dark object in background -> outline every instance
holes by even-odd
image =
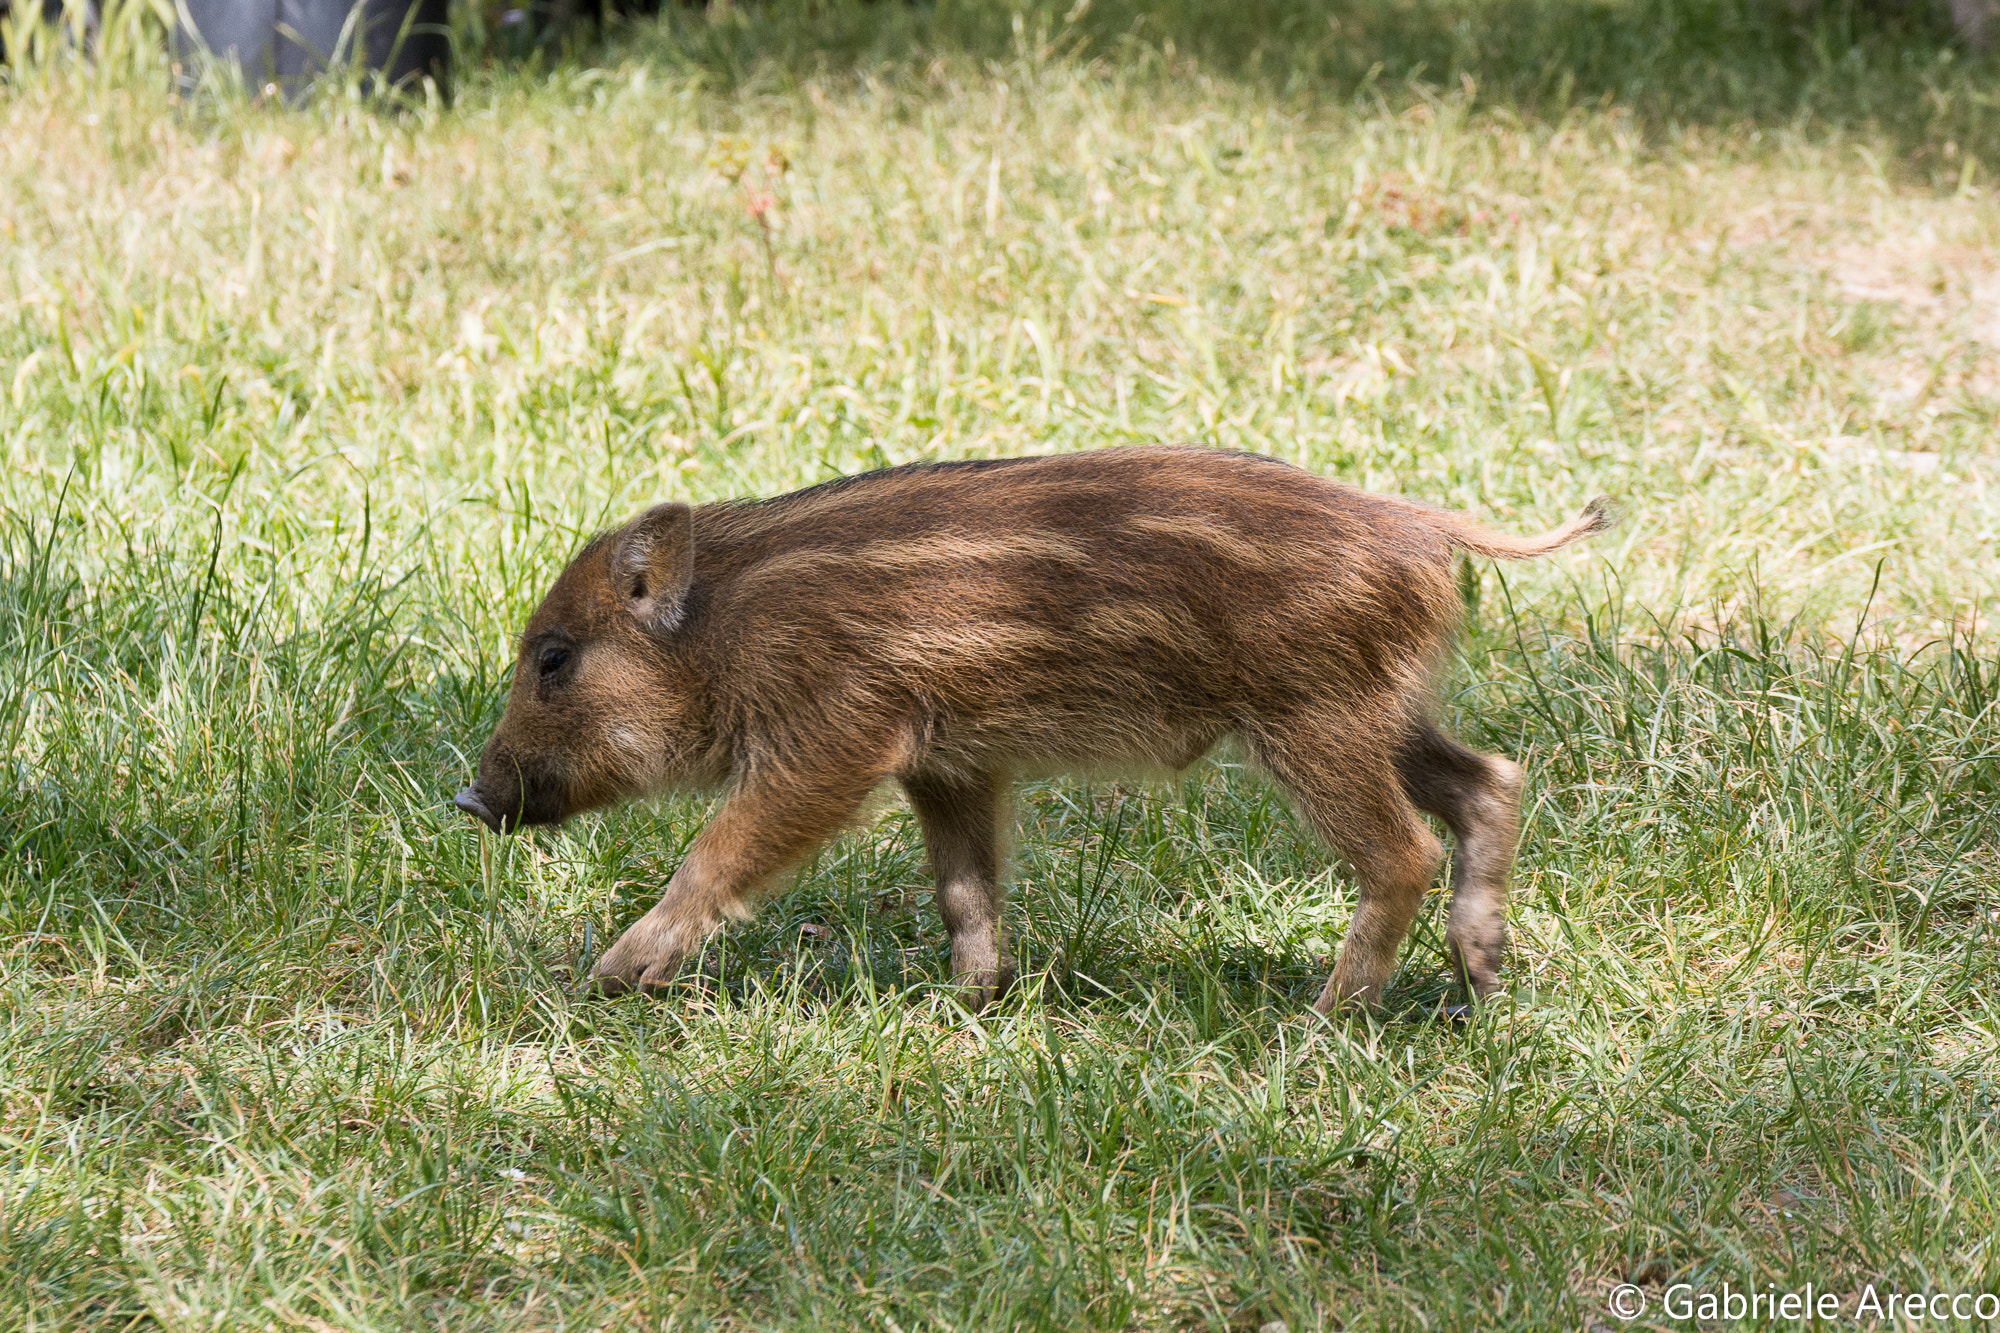
[[[601,23],[607,15],[616,14],[632,18],[657,15],[663,6],[661,0],[537,0],[536,9],[558,16],[566,15],[576,19],[585,19]],[[683,7],[693,8],[701,7],[697,0],[682,0]]]
[[[45,22],[51,25],[60,24],[64,15],[64,0],[41,0],[40,8]],[[8,17],[11,8],[10,0],[0,0],[0,18]],[[21,7],[25,11],[32,11],[35,6],[32,0]]]
[[[662,0],[501,0],[495,12],[502,51],[518,59],[533,48],[561,40],[586,28],[602,31],[606,18],[615,15],[632,18],[656,16],[662,8]],[[703,0],[679,0],[684,7],[699,8]]]
[[[65,22],[65,0],[40,0],[40,9],[43,22],[52,27],[59,27]],[[97,22],[96,6],[91,0],[74,0],[84,12],[84,30],[86,34],[94,34]],[[22,13],[17,18],[17,22],[22,20],[36,8],[35,0],[29,0],[20,6]],[[11,10],[10,0],[0,0],[0,21],[9,18]],[[4,64],[8,58],[4,32],[0,32],[0,64]]]
[[[254,91],[275,83],[288,97],[298,97],[332,64],[358,64],[372,73],[371,86],[393,90],[414,90],[427,75],[448,95],[451,57],[447,0],[182,0],[193,30],[181,29],[174,37],[178,56],[189,63],[202,46],[218,58],[236,60],[247,86]]]

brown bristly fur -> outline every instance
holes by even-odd
[[[1451,566],[1455,550],[1512,559],[1543,555],[1609,526],[1603,502],[1540,539],[1493,534],[1464,517],[1341,485],[1267,458],[1190,448],[1135,447],[1052,457],[909,466],[840,480],[775,499],[704,506],[662,505],[588,544],[559,577],[523,632],[509,706],[460,805],[498,830],[561,820],[587,809],[669,788],[723,787],[728,798],[649,911],[597,963],[601,991],[658,990],[722,921],[752,912],[759,890],[850,821],[873,790],[892,779],[906,790],[928,845],[955,973],[974,1005],[995,998],[1013,975],[1002,931],[999,839],[1008,783],[1021,772],[1135,766],[1180,770],[1234,736],[1294,800],[1311,827],[1354,865],[1361,893],[1348,938],[1317,1008],[1375,1005],[1443,852],[1417,811],[1439,816],[1457,840],[1447,940],[1457,969],[1476,996],[1496,990],[1522,775],[1512,762],[1462,748],[1429,720],[1431,684],[1462,613]]]

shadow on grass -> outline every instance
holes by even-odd
[[[1552,122],[1581,105],[1623,105],[1650,134],[1688,125],[1843,130],[1887,138],[1898,155],[1920,166],[1948,142],[1992,160],[2000,157],[2000,94],[1989,60],[1966,52],[1923,5],[1895,14],[1884,5],[1844,0],[1795,7],[1784,0],[1205,0],[1092,0],[1001,6],[961,0],[924,4],[867,3],[857,0],[771,0],[767,3],[705,10],[668,6],[658,18],[621,21],[596,59],[652,58],[737,90],[780,92],[807,79],[858,75],[889,84],[926,79],[935,60],[965,57],[991,64],[1000,78],[1049,61],[1087,61],[1126,81],[1214,76],[1243,80],[1291,98],[1414,102],[1431,89],[1471,89],[1474,106]]]

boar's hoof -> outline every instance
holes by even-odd
[[[997,969],[961,973],[954,976],[953,983],[958,989],[958,999],[969,1009],[976,1012],[984,1009],[996,1002],[1011,988],[1016,978],[1016,970],[1009,965]]]
[[[658,908],[629,927],[596,963],[588,989],[597,996],[611,998],[638,992],[657,999],[670,987],[689,953],[673,923],[658,920]]]
[[[681,970],[677,960],[671,963],[656,963],[640,968],[599,969],[586,984],[584,993],[589,996],[608,999],[638,993],[652,999],[662,998],[670,989]]]
[[[598,974],[587,979],[581,989],[582,997],[590,999],[615,999],[631,993],[637,988],[623,976]]]

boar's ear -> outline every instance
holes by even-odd
[[[610,563],[614,586],[643,627],[662,634],[678,626],[692,575],[692,520],[690,507],[683,503],[667,503],[650,508],[630,525],[613,550]]]

